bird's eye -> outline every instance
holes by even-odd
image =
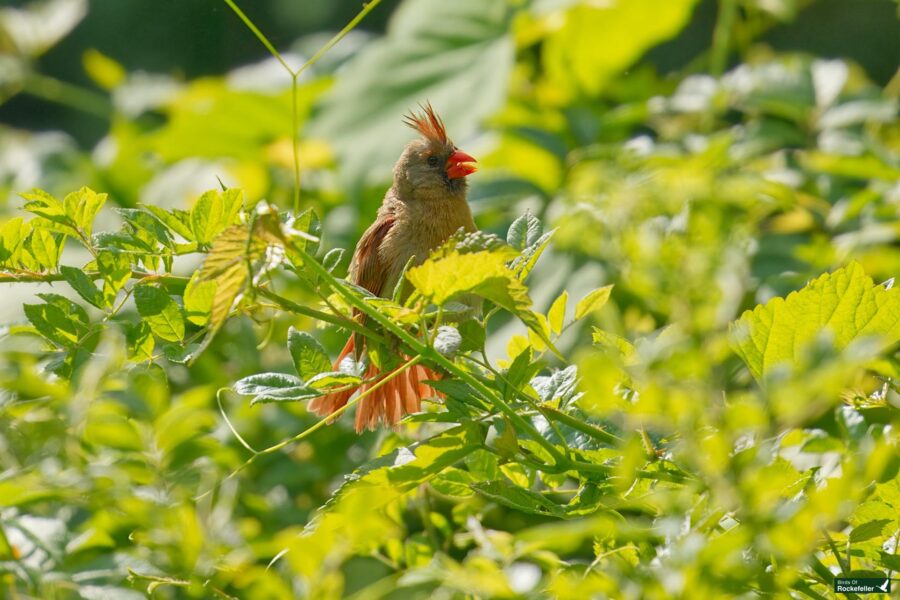
[[[427,158],[427,164],[431,167],[437,167],[439,164],[439,159],[436,155],[432,155]]]

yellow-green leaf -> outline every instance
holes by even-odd
[[[565,318],[567,302],[568,302],[568,293],[564,290],[560,296],[553,302],[547,314],[548,321],[551,331],[556,334],[561,333]]]
[[[783,298],[776,298],[745,313],[730,328],[735,349],[747,364],[754,376],[759,378],[776,365],[796,362],[809,343],[825,332],[831,335],[836,348],[842,349],[855,340],[868,336],[880,337],[886,345],[900,340],[900,290],[875,284],[858,263],[852,262],[846,267],[819,277],[802,289]]]
[[[103,193],[98,194],[89,188],[83,186],[80,190],[71,193],[66,196],[63,201],[64,210],[66,215],[77,228],[87,236],[91,235],[93,222],[97,214],[107,199],[107,194]]]
[[[199,271],[194,273],[187,285],[183,297],[183,302],[187,320],[196,325],[203,326],[208,322],[214,299],[217,285],[215,280],[201,280]]]
[[[593,290],[580,300],[576,306],[575,315],[575,320],[580,320],[589,313],[602,307],[608,301],[613,285],[608,285],[603,287]]]
[[[464,254],[454,250],[439,259],[433,259],[409,270],[407,276],[410,281],[421,294],[436,304],[442,304],[463,294],[474,293],[486,297],[499,304],[508,308],[512,305],[530,305],[526,289],[507,266],[507,262],[516,256],[516,252],[507,246],[496,249]]]
[[[140,285],[135,288],[134,293],[135,302],[138,312],[147,323],[154,334],[164,340],[176,342],[183,339],[185,331],[185,325],[182,310],[164,290],[150,285]]]

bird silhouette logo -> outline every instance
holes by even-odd
[[[885,593],[889,590],[888,589],[891,580],[889,578],[887,579],[886,579],[883,585],[879,586],[877,586],[879,590],[880,590]]]

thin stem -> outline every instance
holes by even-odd
[[[299,151],[299,125],[297,89],[298,72],[292,74],[291,81],[292,103],[292,147],[294,178],[293,203],[293,212],[296,216],[300,211],[300,174]]]
[[[274,46],[268,39],[256,26],[252,21],[236,4],[233,0],[223,0],[235,13],[265,47],[281,64],[293,77],[294,72]]]
[[[339,32],[333,37],[323,46],[305,63],[296,71],[296,75],[300,75],[309,67],[313,65],[327,52],[351,31],[375,8],[380,4],[381,0],[372,0]]]
[[[226,422],[245,448],[253,453],[250,457],[211,489],[194,498],[198,501],[211,493],[223,483],[233,478],[250,465],[259,457],[277,452],[289,445],[302,440],[331,422],[359,402],[382,387],[409,368],[414,366],[422,360],[422,356],[415,356],[398,368],[387,374],[370,387],[347,403],[313,425],[296,435],[283,441],[259,451],[254,450],[239,436],[226,417]]]
[[[270,41],[252,21],[237,5],[233,0],[223,0],[251,31],[270,53],[274,57],[278,60],[291,77],[292,119],[292,146],[294,179],[293,202],[293,211],[296,215],[300,209],[300,175],[299,152],[299,123],[298,92],[297,87],[299,75],[319,61],[323,55],[333,47],[351,31],[375,8],[380,4],[381,0],[373,0],[364,6],[362,10],[339,32],[325,44],[308,60],[296,70],[292,69]]]
[[[565,413],[554,408],[544,406],[542,412],[556,420],[576,430],[602,442],[614,445],[621,444],[623,440],[599,427],[575,418]]]
[[[713,43],[710,60],[710,72],[716,77],[721,76],[726,67],[731,44],[731,38],[738,11],[737,0],[719,0],[719,11],[713,37]]]
[[[0,283],[45,283],[65,281],[65,277],[60,273],[38,273],[30,271],[11,272],[9,271],[0,271]],[[185,284],[189,281],[188,277],[150,273],[134,270],[130,273],[132,279],[152,281],[158,281],[164,285],[168,284],[181,285]],[[103,278],[103,274],[99,272],[83,272],[90,279],[95,280]]]
[[[386,339],[375,332],[351,319],[321,311],[301,305],[279,295],[264,288],[257,288],[257,294],[274,302],[278,307],[290,312],[303,315],[353,331],[386,344]]]
[[[33,96],[78,110],[104,119],[108,118],[114,110],[113,106],[109,99],[88,89],[44,75],[36,73],[30,73],[23,82],[22,91]]]
[[[221,414],[226,424],[232,433],[241,444],[243,446],[254,455],[260,452],[249,445],[239,433],[233,425],[228,417],[223,405],[221,398],[222,392],[229,391],[234,391],[229,387],[219,388],[216,394],[217,403]]]
[[[299,441],[310,435],[324,426],[332,422],[344,412],[386,384],[391,380],[409,368],[414,366],[422,360],[422,356],[415,356],[395,370],[383,377],[370,387],[343,406],[337,409],[321,420],[297,435],[256,453],[259,455],[263,455],[277,452],[286,446]]]

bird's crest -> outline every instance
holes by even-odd
[[[404,123],[416,130],[428,140],[442,144],[447,142],[447,136],[444,124],[440,117],[436,113],[428,101],[423,107],[420,103],[421,113],[411,112],[404,117]]]

